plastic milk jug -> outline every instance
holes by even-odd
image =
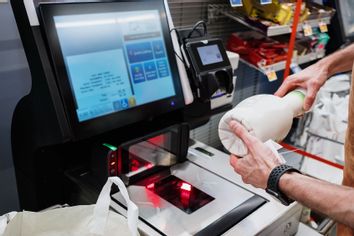
[[[241,123],[250,133],[264,142],[270,139],[277,142],[283,140],[291,129],[293,118],[301,115],[304,113],[303,106],[306,91],[301,89],[296,89],[285,96],[281,98],[273,95],[263,94],[250,97],[241,102],[231,110],[226,113],[221,119],[218,127],[219,137],[224,147],[231,153],[240,157],[247,155],[248,151],[242,140],[233,133],[230,129],[229,124],[231,120],[235,120]]]

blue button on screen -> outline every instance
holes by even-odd
[[[153,47],[154,51],[154,54],[156,59],[161,58],[162,58],[166,57],[163,43],[160,39],[159,41],[156,41],[152,42]]]
[[[168,65],[166,60],[159,60],[156,62],[159,76],[161,78],[169,76],[169,70]]]
[[[129,108],[129,104],[127,99],[124,99],[120,100],[120,101],[122,109],[126,109]]]
[[[133,78],[134,83],[139,83],[145,81],[144,71],[143,68],[142,64],[135,64],[131,65],[131,71]]]
[[[150,62],[144,63],[145,75],[147,80],[153,80],[158,78],[155,62],[151,61],[153,62]]]
[[[153,58],[153,53],[152,49],[151,44],[150,42],[142,42],[144,43],[140,43],[130,44],[126,46],[127,50],[127,53],[129,60],[130,63],[143,62],[141,61],[152,60]]]

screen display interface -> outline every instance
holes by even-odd
[[[263,4],[271,4],[272,2],[272,0],[260,0],[260,3]]]
[[[68,76],[75,101],[77,117],[80,122],[155,101],[171,97],[176,95],[169,62],[167,54],[158,10],[90,14],[55,16],[54,20]]]
[[[219,49],[218,45],[210,45],[208,46],[198,47],[197,50],[202,63],[204,66],[221,62],[223,61],[223,58]]]
[[[242,0],[230,0],[230,3],[232,7],[236,7],[244,5],[242,3]]]

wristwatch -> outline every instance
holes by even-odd
[[[294,172],[301,173],[300,171],[293,167],[288,165],[283,164],[276,167],[272,170],[269,176],[267,184],[266,192],[274,197],[278,200],[283,204],[287,206],[293,202],[295,201],[289,198],[285,195],[285,194],[281,192],[278,185],[279,185],[279,181],[282,175],[288,172]]]

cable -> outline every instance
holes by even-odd
[[[170,35],[174,30],[178,39],[178,42],[181,43],[180,39],[181,39],[178,31],[177,28],[172,28],[170,31]]]
[[[175,31],[178,41],[179,45],[181,43],[180,38],[179,32],[178,32],[177,28],[173,28],[170,30],[170,34],[174,31]],[[182,55],[183,59],[179,56],[175,50],[174,49],[174,53],[178,58],[184,65],[186,68],[187,66],[185,60],[184,61],[183,52]]]
[[[185,63],[181,57],[175,52],[177,51],[174,51],[175,54],[184,65],[185,65]]]
[[[202,21],[198,21],[194,26],[188,35],[187,38],[191,38],[192,35],[195,30],[196,32],[196,28],[197,29],[199,25],[203,25],[204,31],[204,36],[208,35],[207,34],[207,26],[205,21],[201,20]]]
[[[198,31],[201,37],[201,33],[198,29],[199,26],[202,25],[203,25],[204,33],[203,31],[204,35],[202,36],[206,36],[207,34],[207,25],[205,21],[201,20],[202,21],[199,21],[194,25],[192,29],[189,33],[187,37],[181,41],[181,38],[178,30],[176,29],[178,28],[173,28],[170,30],[170,34],[174,31],[175,31],[178,41],[178,42],[180,45],[184,45],[184,40],[187,39],[191,38],[192,34],[196,31],[198,30]],[[182,57],[178,55],[176,51],[174,49],[174,52],[178,59],[184,64],[186,68],[188,67],[186,63],[186,61],[184,57],[183,53],[181,53]]]

